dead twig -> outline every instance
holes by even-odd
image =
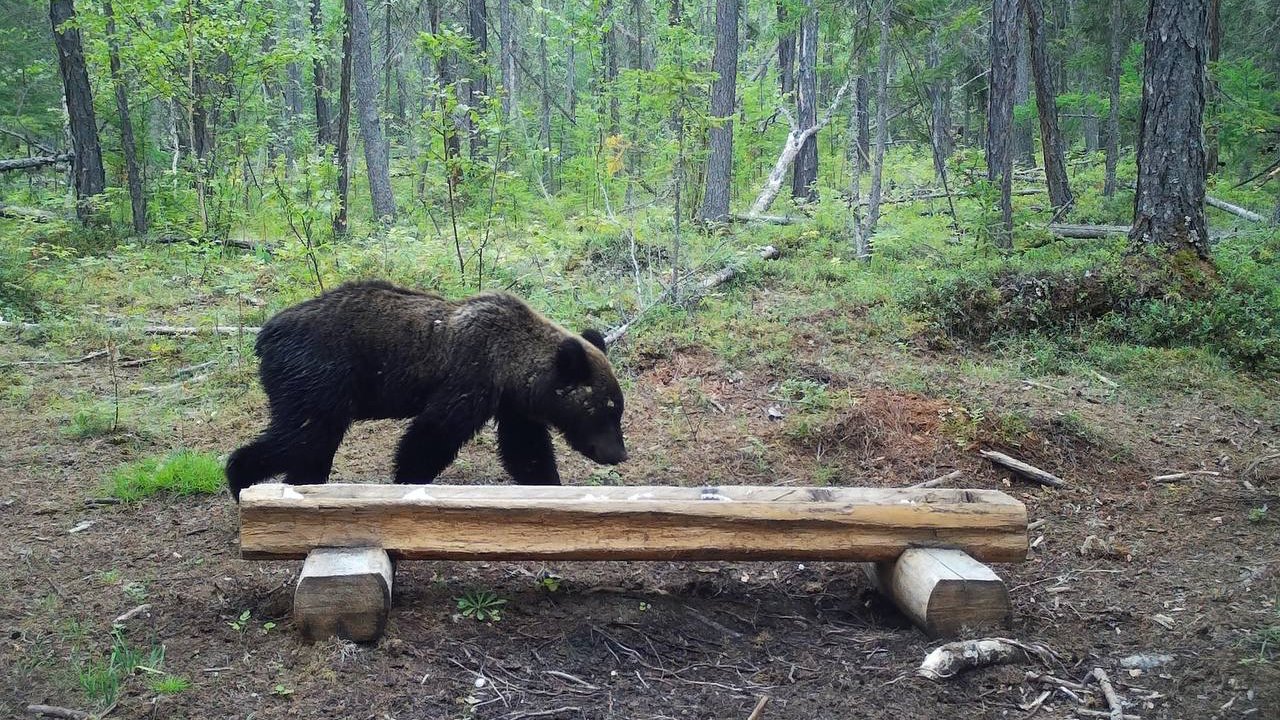
[[[141,614],[149,612],[153,606],[149,603],[145,603],[137,606],[115,618],[112,625],[118,625],[126,622]]]
[[[763,712],[765,708],[770,701],[770,697],[762,694],[747,719],[748,720],[758,720],[763,716]]]
[[[911,489],[930,488],[938,486],[962,476],[963,472],[959,470],[955,470],[936,478],[907,486],[907,489]]]
[[[577,706],[565,706],[562,707],[539,711],[521,711],[509,714],[503,717],[507,720],[525,720],[529,718],[551,717],[573,712],[581,714],[581,708]]]
[[[556,670],[545,670],[544,674],[562,679],[580,686],[585,689],[592,691],[599,691],[599,687],[569,673]]]
[[[91,713],[62,707],[34,704],[27,706],[27,712],[47,717],[55,718],[59,718],[63,720],[92,720],[95,716]]]
[[[1123,720],[1123,706],[1112,685],[1109,678],[1104,670],[1099,667],[1095,667],[1092,671],[1092,675],[1098,682],[1110,709],[1110,716],[1111,720]]]
[[[0,367],[7,367],[31,365],[63,365],[80,364],[107,354],[108,349],[96,350],[78,358],[63,360],[42,360],[20,361],[11,362],[0,365]]]
[[[1152,482],[1174,482],[1198,475],[1217,477],[1222,474],[1216,471],[1194,470],[1192,471],[1186,471],[1152,477]]]
[[[1059,488],[1065,487],[1066,483],[1060,478],[1054,475],[1029,464],[999,452],[983,450],[979,453],[993,463],[1004,467],[1025,478],[1050,487]]]

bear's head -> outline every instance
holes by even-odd
[[[550,424],[560,431],[573,449],[600,464],[618,464],[628,459],[622,431],[623,397],[618,383],[605,353],[606,347],[603,336],[596,330],[587,330],[581,337],[565,336],[558,345],[552,367],[552,382],[542,413]]]

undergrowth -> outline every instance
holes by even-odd
[[[219,458],[211,454],[182,450],[163,458],[147,458],[121,466],[111,474],[107,488],[109,495],[125,501],[137,501],[163,492],[177,495],[213,494],[221,491],[225,484],[223,465]]]

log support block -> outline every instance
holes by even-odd
[[[952,549],[915,548],[904,551],[896,561],[864,564],[868,574],[881,592],[894,602],[897,607],[931,638],[956,636],[964,628],[1007,628],[1011,624],[1012,610],[1006,585],[992,570],[961,551]]]
[[[311,642],[337,637],[354,642],[372,642],[378,639],[385,628],[390,607],[393,578],[393,565],[386,551],[375,547],[354,547],[350,548],[316,548],[307,555],[294,595],[293,618],[304,640]]]

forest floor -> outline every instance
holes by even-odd
[[[562,475],[571,483],[904,486],[960,469],[956,487],[999,488],[1025,502],[1036,527],[1027,562],[996,568],[1010,585],[1015,617],[1008,637],[1043,643],[1057,655],[1053,664],[996,666],[937,682],[913,676],[932,642],[872,593],[860,567],[835,563],[622,563],[418,562],[399,565],[389,628],[376,646],[301,643],[287,615],[298,562],[246,562],[238,557],[236,507],[225,493],[97,505],[106,475],[123,463],[178,447],[224,454],[262,429],[266,411],[242,339],[191,340],[216,362],[214,369],[178,371],[193,364],[185,341],[140,340],[123,349],[121,358],[160,359],[127,367],[104,356],[62,364],[11,365],[50,357],[38,341],[0,344],[9,390],[0,409],[4,480],[0,491],[0,626],[4,631],[0,716],[19,717],[30,702],[109,712],[110,718],[747,718],[761,697],[771,698],[761,718],[1083,718],[1107,708],[1095,685],[1077,701],[1058,692],[1031,709],[1042,688],[1023,677],[1031,669],[1081,683],[1095,666],[1107,669],[1129,714],[1143,718],[1280,718],[1280,382],[1244,377],[1231,389],[1212,383],[1154,381],[1086,369],[1033,375],[988,352],[879,340],[864,332],[867,307],[819,308],[783,285],[762,283],[707,300],[707,327],[676,338],[657,330],[616,350],[627,399],[628,462],[606,472],[560,446]],[[385,482],[400,423],[357,424],[339,451],[334,477],[352,481]],[[122,430],[77,438],[67,431],[77,399],[117,396],[133,397]],[[441,482],[495,482],[503,478],[488,431],[467,447]],[[1061,491],[1029,485],[984,462],[976,450],[999,448],[1065,478]],[[508,600],[499,623],[462,618],[456,599],[481,589]],[[1168,663],[1147,671],[1122,669],[1120,660],[1139,653],[1168,654]],[[112,677],[109,664],[131,653],[151,657],[129,675]],[[138,407],[169,407],[160,426],[140,421]],[[113,619],[143,602],[151,606],[113,631]],[[1173,482],[1153,482],[1153,475],[1202,470]],[[74,360],[100,346],[86,344],[64,355]],[[558,584],[539,581],[545,570],[561,578]]]

